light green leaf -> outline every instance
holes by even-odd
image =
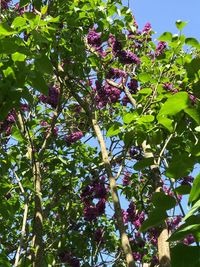
[[[122,126],[121,123],[117,122],[115,122],[108,130],[106,136],[109,137],[114,136],[121,132],[120,127]]]
[[[171,119],[170,119],[166,117],[162,116],[157,116],[158,122],[160,124],[164,126],[170,133],[173,132],[173,124],[172,126],[173,122]]]
[[[168,98],[161,108],[159,114],[158,114],[159,116],[164,115],[175,115],[182,110],[186,109],[188,106],[189,101],[189,97],[187,92],[179,92],[175,94]]]
[[[128,113],[124,115],[123,118],[124,123],[129,124],[133,121],[137,119],[138,118],[137,114],[133,113]]]
[[[11,55],[12,59],[14,62],[18,61],[23,62],[26,58],[27,57],[23,54],[17,52]]]
[[[197,124],[200,125],[200,115],[198,111],[194,108],[185,108],[184,111],[195,121],[196,121]]]
[[[183,219],[186,220],[197,211],[200,207],[200,200],[198,200],[192,207],[188,213]],[[200,224],[199,222],[199,226],[200,228]]]
[[[139,125],[141,123],[146,123],[155,121],[154,120],[154,116],[152,115],[144,115],[140,117],[138,121]]]
[[[158,39],[159,41],[170,42],[172,39],[172,33],[170,32],[164,32]]]
[[[177,20],[176,23],[177,30],[178,29],[181,31],[188,23],[189,22],[180,21],[182,20]]]

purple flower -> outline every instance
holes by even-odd
[[[67,143],[69,145],[77,141],[83,137],[83,133],[80,131],[76,131],[78,132],[74,132],[70,134],[70,135],[65,137],[65,140]]]
[[[149,34],[151,32],[152,28],[150,23],[148,22],[147,22],[144,27],[142,31],[144,33]]]
[[[48,96],[42,95],[41,94],[38,98],[41,102],[46,103],[50,105],[54,108],[56,108],[58,104],[59,101],[60,89],[58,86],[53,86],[49,88],[49,91]]]
[[[95,47],[99,47],[101,44],[101,33],[97,33],[95,29],[93,28],[94,29],[90,29],[88,34],[87,36],[87,40],[89,44]]]
[[[192,103],[193,106],[196,102],[196,98],[193,94],[189,94],[189,97]]]
[[[97,216],[98,216],[98,212],[96,206],[92,205],[88,206],[87,205],[84,209],[84,219],[87,221],[91,221],[96,220]]]
[[[102,183],[98,183],[94,185],[93,188],[94,194],[94,198],[105,198],[107,194],[107,191],[104,184]]]
[[[123,223],[126,224],[128,223],[128,212],[122,209],[122,213]]]
[[[111,47],[114,55],[116,55],[121,51],[122,47],[121,43],[111,34],[110,35],[108,41],[108,43]]]
[[[133,252],[133,257],[135,261],[140,261],[142,258],[141,254],[138,252]]]
[[[124,51],[120,51],[119,54],[119,58],[121,62],[121,63],[128,64],[135,64],[139,65],[141,62],[139,58],[133,53],[131,51],[127,51],[123,50]]]
[[[8,121],[6,122],[13,123],[16,121],[16,113],[13,111],[11,111],[8,115],[6,119]]]
[[[97,243],[101,243],[104,242],[103,237],[103,230],[99,228],[95,231],[94,235],[94,239]]]
[[[162,41],[160,41],[157,46],[156,49],[155,56],[159,56],[159,55],[163,54],[163,53],[167,46],[167,43]]]
[[[100,199],[98,203],[97,202],[96,207],[98,215],[99,216],[105,213],[105,208],[106,200],[107,199],[103,198],[101,199]]]
[[[183,177],[182,180],[181,185],[191,185],[194,179],[192,176],[185,176],[187,177]]]
[[[125,172],[122,182],[124,187],[125,186],[130,185],[131,182],[130,179],[131,174],[129,172]]]
[[[172,91],[173,85],[171,83],[167,82],[163,84],[163,88],[170,91],[171,89]]]
[[[122,104],[123,106],[127,106],[128,102],[129,104],[130,102],[129,98],[125,95],[124,96],[122,99]]]
[[[189,234],[185,239],[184,237],[183,243],[187,245],[189,245],[195,242],[195,239],[192,234]]]
[[[138,90],[138,81],[135,79],[131,79],[129,83],[128,84],[128,88],[129,88],[131,93],[136,94]]]
[[[108,73],[107,76],[108,79],[112,78],[114,79],[118,79],[122,77],[125,77],[126,76],[126,72],[123,71],[119,69],[115,68],[111,68]]]
[[[20,108],[23,112],[28,111],[29,111],[29,106],[30,105],[26,104],[21,103],[20,106]]]
[[[136,207],[134,203],[132,202],[131,201],[127,210],[128,214],[128,218],[131,223],[135,218],[136,212]]]

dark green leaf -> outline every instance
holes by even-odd
[[[183,244],[179,244],[174,247],[172,247],[171,252],[172,267],[199,267],[200,265],[200,247],[190,246],[188,246]]]
[[[199,198],[200,198],[200,172],[196,177],[193,183],[189,198],[189,203],[191,203]]]
[[[154,158],[145,158],[141,160],[136,163],[135,162],[134,168],[137,172],[138,171],[150,166],[154,164]]]
[[[167,195],[163,192],[155,192],[152,197],[152,202],[154,205],[154,206],[164,210],[168,210],[174,208],[176,204],[176,199],[171,196]]]
[[[154,210],[150,212],[147,219],[143,222],[141,227],[140,230],[141,231],[143,232],[149,229],[150,228],[160,224],[164,222],[164,221],[167,217],[167,213],[163,209],[155,208]]]

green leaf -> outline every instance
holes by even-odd
[[[163,192],[155,192],[152,197],[152,202],[154,205],[154,206],[164,210],[168,210],[174,208],[176,204],[176,200],[171,196],[167,195]]]
[[[170,42],[172,39],[172,33],[170,32],[164,32],[158,39],[159,41]]]
[[[152,89],[150,88],[144,88],[140,90],[139,89],[138,94],[146,95],[150,95],[152,93]]]
[[[180,153],[179,154],[177,150],[177,153],[173,155],[173,156],[169,163],[169,167],[166,170],[166,176],[176,179],[178,179],[181,177],[187,176],[192,170],[196,162],[196,158],[191,156],[189,156],[189,154],[185,152]]]
[[[19,129],[15,127],[12,129],[12,137],[16,140],[20,142],[23,142],[24,140],[24,139]]]
[[[174,247],[171,248],[171,255],[172,267],[199,267],[200,265],[200,247],[190,246],[188,246],[183,244],[179,244]]]
[[[199,43],[197,39],[193,38],[186,38],[185,42],[186,44],[196,48],[199,48]]]
[[[154,116],[152,115],[144,115],[140,117],[138,121],[139,125],[141,123],[146,123],[155,121],[154,120]]]
[[[51,62],[47,56],[44,55],[40,58],[35,60],[35,64],[37,69],[42,73],[53,74],[53,67],[51,63]]]
[[[114,136],[121,132],[120,126],[121,127],[122,126],[121,123],[117,122],[113,123],[113,124],[108,130],[106,134],[107,138],[108,137]]]
[[[48,5],[44,5],[46,6],[43,6],[41,10],[41,14],[44,15],[46,14],[48,9]]]
[[[157,116],[158,122],[158,123],[162,125],[171,133],[173,132],[173,127],[172,123],[173,125],[173,120],[170,119],[166,117],[162,116]]]
[[[132,144],[134,140],[134,137],[133,139],[135,132],[133,131],[129,131],[131,132],[126,132],[123,139],[126,146],[126,147],[130,147]]]
[[[20,0],[20,8],[24,7],[25,6],[30,3],[30,0]]]
[[[177,30],[178,29],[181,31],[188,23],[189,22],[180,21],[182,20],[177,20],[176,23]]]
[[[188,107],[189,99],[188,93],[184,92],[179,92],[169,97],[166,101],[161,108],[159,113],[158,116],[165,115],[175,115],[182,110],[187,108]]]
[[[145,158],[135,163],[134,168],[134,170],[138,171],[145,168],[150,166],[154,164],[154,158]]]
[[[141,82],[149,82],[151,79],[151,75],[147,73],[141,73],[137,75],[138,80]]]
[[[200,207],[200,200],[198,200],[192,207],[190,210],[184,218],[184,220],[186,220],[197,211]],[[200,227],[200,222],[199,225]]]
[[[19,61],[19,62],[23,62],[26,58],[26,55],[16,52],[17,53],[12,54],[11,57],[14,62]]]
[[[200,125],[200,115],[198,111],[194,108],[185,108],[184,111],[186,113],[195,121],[196,121],[197,124]]]
[[[193,224],[191,225],[187,223],[186,223],[182,225],[169,237],[168,241],[174,241],[181,240],[189,234],[193,233],[200,230],[200,224]]]
[[[195,178],[193,183],[189,198],[189,203],[193,203],[191,202],[198,200],[196,199],[200,198],[200,172]]]
[[[7,36],[12,35],[16,33],[17,32],[13,30],[8,24],[4,23],[0,23],[0,35],[3,36]]]
[[[138,115],[135,113],[128,113],[123,116],[123,120],[125,124],[130,124],[130,123],[138,118]]]
[[[19,16],[20,17],[16,17],[12,23],[12,25],[11,25],[14,29],[20,27],[20,28],[24,26],[25,24],[26,26],[26,21],[23,17]]]
[[[195,127],[195,131],[198,132],[200,132],[200,126],[196,126],[198,127]]]
[[[143,232],[147,231],[150,228],[160,224],[164,222],[167,217],[168,217],[166,211],[162,209],[156,208],[150,212],[147,219],[143,222],[141,228],[140,226],[140,231]]]
[[[190,194],[191,188],[191,186],[189,185],[182,185],[180,186],[176,188],[175,187],[175,191],[177,194],[184,195]]]

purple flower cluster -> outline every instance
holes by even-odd
[[[131,179],[130,181],[131,173],[127,172],[125,172],[122,182],[123,186],[127,186],[131,184]]]
[[[83,137],[83,135],[82,131],[77,131],[75,132],[74,132],[69,135],[65,137],[65,141],[66,141],[68,145],[70,145],[75,142],[79,140]]]
[[[181,181],[181,185],[190,185],[190,187],[194,179],[192,176],[187,176],[182,178],[181,179],[180,183]]]
[[[97,31],[93,28],[94,29],[90,29],[88,34],[87,37],[88,44],[92,45],[92,46],[96,47],[96,48],[101,46],[101,33],[95,32]]]
[[[147,22],[144,27],[142,31],[142,33],[148,34],[151,33],[152,29],[151,24],[148,22]]]
[[[180,215],[176,216],[172,217],[174,218],[168,218],[167,221],[168,229],[172,231],[175,230],[176,230],[180,223],[182,219],[182,216]]]
[[[160,41],[157,46],[156,48],[155,55],[156,57],[162,54],[163,54],[163,53],[167,46],[167,43],[162,41]]]
[[[42,95],[39,96],[39,100],[44,103],[46,103],[50,105],[54,108],[56,108],[58,104],[59,101],[60,89],[58,86],[53,86],[49,88],[49,91],[48,96]]]
[[[189,234],[185,239],[184,237],[183,243],[187,245],[189,245],[195,242],[195,239],[192,234]]]
[[[1,9],[5,9],[3,10],[8,9],[8,3],[12,1],[10,0],[1,0],[0,3],[1,5]]]
[[[20,106],[21,111],[25,112],[28,111],[29,111],[29,105],[24,103],[21,103]]]
[[[111,34],[110,35],[108,40],[108,44],[111,46],[113,54],[116,55],[121,51],[122,47],[121,43]]]
[[[104,243],[105,241],[103,238],[103,237],[104,234],[103,229],[99,228],[97,229],[96,230],[94,234],[94,240],[98,243]]]
[[[137,160],[141,160],[142,158],[141,151],[139,147],[134,146],[130,148],[129,153],[131,158]]]
[[[98,107],[101,108],[105,106],[107,105],[105,104],[116,103],[120,98],[121,90],[108,84],[106,82],[104,86],[98,86],[96,83],[96,88],[92,90],[95,94],[95,100],[97,104]]]
[[[171,90],[173,89],[173,85],[171,83],[167,82],[163,84],[163,88],[166,90],[172,91]]]
[[[0,122],[0,132],[5,132],[5,135],[8,136],[11,134],[12,125],[15,123],[16,119],[16,114],[15,110],[13,110],[9,112],[6,118],[3,122]]]
[[[80,262],[77,258],[73,257],[71,253],[67,252],[61,252],[59,255],[59,257],[61,261],[61,262],[69,264],[71,267],[80,267]]]
[[[128,97],[126,96],[128,95],[124,95],[122,99],[122,104],[123,106],[127,106],[128,103],[130,103],[130,101]]]
[[[130,91],[132,94],[136,94],[138,90],[138,81],[135,79],[131,79],[129,83],[128,82],[128,87]]]
[[[194,105],[196,103],[197,99],[193,94],[189,94],[189,97],[191,101],[192,105]]]
[[[113,79],[118,79],[126,76],[126,72],[123,71],[117,68],[111,68],[108,73],[107,76],[108,79],[112,78]]]
[[[107,189],[106,189],[102,179],[101,180],[97,182],[93,182],[91,185],[87,185],[82,191],[81,195],[81,199],[84,205],[84,216],[85,220],[90,221],[97,220],[95,219],[105,213],[105,209],[107,193]],[[99,199],[99,200],[96,205],[93,203],[93,199]]]
[[[118,57],[119,55],[119,61],[120,59],[121,63],[126,64],[135,64],[139,65],[141,62],[139,58],[139,57],[130,51],[127,51],[123,50],[119,52]]]
[[[128,210],[127,208],[128,216],[128,220],[134,225],[136,229],[139,229],[145,218],[145,213],[143,211],[139,213],[140,212],[136,212],[136,207],[134,203],[132,201],[129,205]]]

